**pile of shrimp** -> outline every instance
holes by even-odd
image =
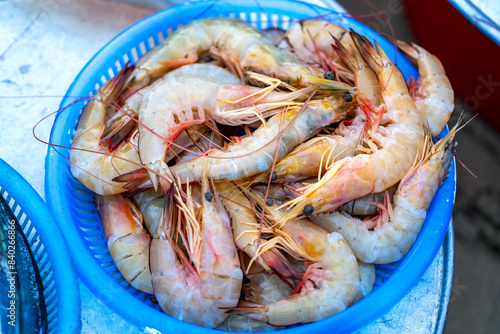
[[[455,127],[443,139],[438,137],[453,111],[453,91],[439,60],[420,46],[398,42],[398,47],[417,63],[421,78],[408,84],[400,71],[378,44],[372,44],[367,38],[323,20],[300,21],[273,39],[240,20],[224,18],[199,19],[182,27],[133,65],[127,65],[95,94],[81,113],[70,156],[72,174],[94,193],[110,252],[120,272],[133,287],[151,294],[165,313],[175,318],[201,326],[236,331],[275,330],[291,325],[317,321],[342,311],[371,293],[375,279],[374,264],[390,263],[403,257],[414,243],[425,220],[427,209],[446,174],[455,149]]]

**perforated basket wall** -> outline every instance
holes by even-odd
[[[0,158],[0,193],[6,201],[14,214],[27,238],[28,242],[37,264],[41,276],[43,287],[43,297],[45,301],[47,314],[47,333],[78,333],[81,327],[80,314],[80,300],[78,283],[74,268],[69,256],[67,247],[63,238],[45,203],[25,179]]]
[[[118,271],[108,251],[105,236],[93,200],[93,194],[71,175],[69,164],[66,159],[69,155],[68,149],[50,147],[46,161],[46,192],[49,205],[66,232],[65,236],[70,244],[79,276],[96,296],[122,317],[140,328],[154,328],[164,333],[184,332],[201,333],[213,331],[179,321],[162,313],[158,307],[149,300],[150,296],[131,287]],[[146,52],[159,43],[179,26],[198,18],[218,16],[223,17],[236,17],[248,22],[259,29],[275,27],[286,29],[296,20],[312,17],[320,17],[354,30],[379,43],[393,57],[394,47],[371,30],[354,20],[326,9],[292,1],[260,1],[261,7],[250,1],[207,1],[186,3],[159,12],[143,20],[121,33],[101,50],[83,69],[67,92],[66,96],[89,96],[122,68],[127,61],[135,62]],[[292,333],[315,331],[326,332],[334,329],[338,333],[356,330],[376,319],[393,307],[419,279],[435,257],[444,238],[450,221],[455,192],[455,168],[452,164],[449,178],[443,184],[429,210],[426,222],[412,250],[399,262],[376,267],[377,273],[375,288],[371,295],[345,311],[321,321],[283,330]],[[51,134],[51,143],[70,147],[79,115],[86,101],[75,102],[75,98],[64,98],[60,108],[68,107],[57,115]],[[398,64],[407,79],[412,76],[417,77],[419,73],[398,53]]]

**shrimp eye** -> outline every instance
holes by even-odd
[[[284,37],[283,39],[288,45],[292,50],[290,51],[295,52],[294,47],[291,43],[288,37]]]
[[[304,207],[303,212],[303,214],[306,216],[310,216],[314,211],[314,207],[312,205],[308,204]]]
[[[203,57],[203,61],[206,62],[210,62],[214,60],[210,55],[207,55]]]
[[[326,71],[324,74],[324,78],[328,80],[334,80],[334,78],[335,78],[333,73],[330,71]]]
[[[353,99],[351,94],[349,93],[345,93],[343,96],[344,101],[349,102],[353,101],[351,100]]]
[[[446,144],[445,149],[451,154],[455,154],[456,152],[456,150],[457,142],[450,142]]]
[[[205,197],[207,201],[211,202],[213,198],[213,196],[214,196],[212,192],[208,191],[205,193]]]
[[[274,200],[270,198],[269,197],[266,201],[266,205],[268,206],[272,206],[274,204]]]
[[[273,172],[271,176],[270,172],[267,176],[268,181],[270,178],[272,182],[273,181],[277,180],[278,176],[276,172]]]

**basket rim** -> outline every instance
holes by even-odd
[[[57,333],[67,333],[69,329],[74,332],[80,332],[81,328],[81,307],[78,281],[72,260],[70,256],[66,242],[52,214],[47,205],[33,187],[13,168],[0,158],[0,185],[16,202],[22,209],[35,228],[45,249],[53,271],[57,294]]]
[[[456,177],[455,164],[453,160],[448,177],[440,188],[428,211],[433,213],[432,218],[440,222],[439,226],[430,226],[427,219],[415,244],[401,262],[397,270],[386,280],[382,286],[360,302],[337,314],[317,322],[281,330],[284,333],[296,333],[306,330],[324,331],[329,327],[334,326],[338,332],[348,332],[362,328],[386,313],[410,291],[427,269],[438,252],[448,229],[456,191]],[[87,246],[83,242],[77,226],[68,221],[65,212],[68,202],[63,185],[50,183],[58,180],[58,174],[66,170],[60,167],[67,162],[53,146],[49,146],[46,159],[45,190],[49,206],[59,222],[64,223],[65,236],[72,245],[70,249],[80,278],[95,295],[121,317],[142,329],[147,327],[157,329],[163,332],[176,332],[180,329],[195,333],[212,330],[180,321],[169,316],[144,304],[122,288],[117,282],[113,281],[87,250]],[[94,55],[77,76],[67,91],[66,96],[61,102],[61,108],[74,101],[70,96],[75,96],[83,86],[82,79],[91,77],[93,70],[103,65],[107,56],[115,53],[114,49],[129,39],[129,34],[141,32],[143,28],[161,21],[175,11],[177,15],[186,10],[203,13],[216,6],[212,0],[190,2],[170,7],[149,16],[131,26],[116,36]],[[351,26],[359,28],[365,35],[368,31],[385,50],[390,50],[391,44],[367,27],[343,14],[324,8],[298,1],[272,0],[262,4],[265,9],[279,11],[286,7],[288,11],[307,8],[321,15],[326,14],[339,16]],[[51,131],[50,143],[59,143],[63,133],[64,125],[57,124],[57,116]],[[404,74],[417,77],[418,73],[401,54],[397,51],[398,65],[405,65]],[[251,8],[259,10],[253,3],[249,5],[242,1],[221,1],[235,6],[242,11]],[[430,243],[420,242],[423,238],[434,241]],[[106,282],[107,291],[103,291],[103,282]],[[119,298],[110,295],[118,292]],[[394,49],[390,55],[394,60]],[[446,128],[441,134],[448,133]],[[142,312],[137,312],[139,306]],[[357,315],[354,321],[352,315]],[[169,320],[166,325],[167,316]]]

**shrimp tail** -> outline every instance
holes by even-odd
[[[418,64],[418,58],[419,56],[418,51],[415,47],[410,45],[405,42],[400,40],[396,40],[396,44],[399,50],[403,52],[407,57],[408,55],[409,61],[413,64]]]
[[[123,92],[131,74],[135,68],[135,65],[130,65],[127,61],[127,64],[111,79],[107,82],[103,88],[102,92],[106,97],[105,101],[116,101]]]
[[[353,41],[358,51],[373,70],[378,73],[380,68],[383,64],[380,58],[379,54],[377,54],[376,50],[369,40],[364,36],[360,35],[352,30],[351,30],[350,34]]]
[[[129,117],[123,117],[123,115],[120,115],[119,119],[107,123],[100,140],[99,144],[103,145],[108,141],[108,148],[110,152],[113,152],[125,138],[127,138],[132,131],[136,128],[136,122],[132,119],[127,118]]]
[[[132,72],[135,68],[135,65],[128,65],[128,62],[117,74],[117,75],[107,82],[102,88],[102,92],[105,97],[103,101],[109,106],[117,109],[116,116],[106,123],[105,128],[100,138],[99,145],[103,145],[108,141],[108,148],[110,152],[114,151],[119,145],[132,131],[135,127],[135,122],[127,117],[123,117],[123,111],[119,109],[122,105],[123,98],[121,98],[125,89],[128,80]],[[121,119],[121,122],[116,121]]]
[[[126,183],[122,186],[129,191],[127,195],[130,196],[134,194],[143,190],[148,189],[152,187],[147,171],[144,167],[127,173],[122,174],[114,178],[112,181]]]
[[[374,40],[374,44],[379,58],[380,58],[385,62],[383,63],[390,62],[390,58],[381,46],[375,41]]]
[[[158,185],[159,184],[164,196],[166,196],[171,186],[173,177],[164,162],[160,164],[159,172],[156,172],[147,168],[137,169],[137,170],[122,174],[114,178],[112,181],[126,183],[123,185],[123,189],[127,189],[127,195],[131,196],[137,193],[152,187],[156,190]]]
[[[334,38],[334,43],[330,45],[332,46],[332,47],[339,56],[344,63],[352,70],[353,72],[356,67],[356,65],[349,52],[345,46],[334,36],[332,35],[333,40]]]
[[[177,230],[175,227],[175,224],[177,220],[177,215],[178,211],[175,206],[174,191],[174,187],[171,187],[165,197],[165,202],[160,215],[159,223],[154,234],[154,238],[172,239],[176,235],[174,235]]]
[[[158,162],[146,164],[146,170],[150,180],[153,185],[154,189],[157,190],[159,185],[163,193],[166,194],[172,184],[173,176],[170,171],[167,165],[162,161],[156,161]]]

